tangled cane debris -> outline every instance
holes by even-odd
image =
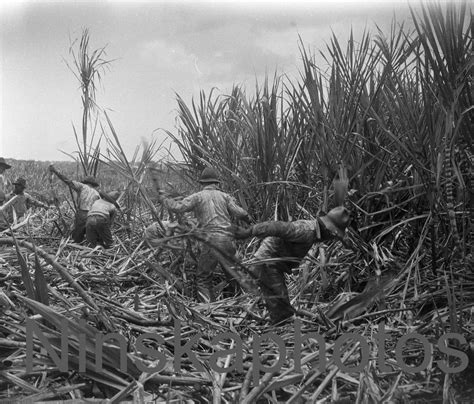
[[[41,237],[40,229],[30,225],[28,232],[0,239],[0,300],[2,315],[0,322],[1,384],[4,398],[14,394],[20,402],[36,402],[54,399],[75,400],[94,398],[112,402],[150,400],[158,402],[312,402],[345,400],[365,402],[407,402],[417,398],[455,395],[472,368],[472,351],[468,341],[456,348],[470,355],[470,367],[458,375],[443,374],[436,365],[436,361],[444,359],[436,340],[449,329],[449,309],[435,301],[443,298],[443,276],[427,278],[415,291],[409,278],[415,275],[414,266],[398,265],[376,283],[369,281],[364,289],[347,294],[347,274],[356,265],[363,265],[363,257],[347,249],[334,263],[329,277],[340,280],[325,292],[328,299],[314,300],[314,287],[319,269],[312,270],[302,286],[300,277],[291,277],[290,288],[298,316],[298,323],[289,323],[281,327],[270,327],[265,320],[265,310],[257,294],[245,293],[211,303],[196,303],[183,279],[181,269],[168,270],[177,252],[164,248],[159,256],[142,244],[139,234],[109,250],[91,249],[63,240],[59,246],[54,238]],[[396,357],[396,343],[404,334],[415,331],[421,333],[434,345],[433,355],[425,369],[415,374],[407,373]],[[37,334],[41,331],[47,338],[53,352],[61,353],[62,321],[67,323],[69,362],[66,370],[61,370]],[[407,365],[417,366],[423,363],[426,353],[418,340],[408,340],[402,357]],[[348,333],[360,335],[370,348],[370,358],[364,369],[357,369],[364,348],[359,341],[351,345],[338,346],[338,338]],[[473,305],[457,307],[461,332],[465,336],[473,333]],[[102,371],[97,371],[96,336],[114,333],[123,337],[123,341],[108,340],[103,346]],[[465,273],[463,288],[466,301],[474,301],[473,280]],[[197,356],[183,356],[177,365],[178,347],[193,340],[192,352]],[[324,351],[315,339],[301,341],[310,333],[318,333],[326,343]],[[377,339],[380,323],[384,324],[386,342],[382,347]],[[27,318],[35,322],[35,330],[29,343]],[[120,355],[122,348],[126,354],[126,369],[121,368]],[[29,292],[24,287],[25,274],[31,282]],[[48,296],[48,304],[42,303],[41,294]],[[417,272],[430,273],[429,269],[418,267]]]

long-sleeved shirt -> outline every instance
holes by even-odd
[[[288,271],[299,265],[300,261],[304,258],[314,243],[330,239],[331,235],[319,220],[298,220],[293,222],[273,221],[263,222],[252,226],[252,236],[263,238],[262,242],[255,255],[256,259],[281,258],[285,259],[275,263],[281,270]]]
[[[72,187],[77,193],[77,205],[79,210],[90,210],[91,207],[96,200],[100,199],[99,192],[93,188],[87,185],[77,181],[71,181]]]
[[[193,211],[198,222],[199,226],[213,228],[217,230],[225,229],[231,225],[231,217],[238,219],[248,216],[248,213],[238,205],[233,197],[217,189],[215,185],[207,185],[202,190],[187,197],[180,201],[176,201],[172,199],[166,199],[162,202],[170,211],[178,213]]]
[[[115,206],[111,203],[103,199],[98,199],[93,202],[93,203],[88,213],[88,217],[94,215],[100,216],[104,217],[108,219],[109,219],[111,223],[115,218],[116,210]]]

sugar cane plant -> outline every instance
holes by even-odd
[[[197,172],[207,164],[220,168],[226,184],[250,205],[255,217],[286,220],[306,214],[301,208],[306,202],[296,190],[316,191],[312,206],[313,215],[319,207],[325,210],[333,204],[332,183],[340,181],[339,172],[347,173],[351,191],[350,203],[360,218],[360,241],[371,258],[380,257],[380,244],[385,250],[385,256],[406,260],[407,282],[416,288],[420,280],[419,261],[428,262],[435,276],[455,268],[462,270],[468,267],[466,247],[472,230],[466,184],[472,181],[472,138],[473,122],[472,97],[472,17],[464,4],[447,4],[445,11],[440,5],[422,6],[420,12],[411,10],[415,28],[408,30],[394,20],[389,32],[365,33],[358,40],[351,34],[345,49],[334,34],[322,55],[328,68],[317,66],[316,60],[301,42],[300,47],[303,66],[300,79],[296,82],[275,76],[270,86],[267,79],[261,89],[258,85],[253,98],[236,86],[228,96],[201,93],[199,104],[193,101],[190,109],[178,95],[180,126],[176,139],[186,160]],[[286,192],[290,183],[298,184],[291,192]]]
[[[77,52],[73,49],[78,40],[73,41],[70,47],[70,52],[73,62],[73,66],[68,66],[78,81],[81,90],[82,112],[81,132],[78,134],[76,128],[73,123],[73,129],[76,142],[78,149],[77,153],[84,175],[91,175],[96,176],[98,168],[100,152],[101,133],[97,134],[100,108],[96,103],[96,92],[97,86],[100,82],[103,74],[107,69],[112,61],[104,58],[106,54],[105,47],[99,48],[92,50],[90,47],[90,37],[88,29],[83,29]]]

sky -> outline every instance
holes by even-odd
[[[233,84],[241,84],[252,94],[257,79],[260,83],[266,74],[284,74],[296,79],[302,66],[297,37],[302,38],[305,47],[314,52],[325,49],[333,31],[343,43],[352,28],[356,37],[366,28],[375,33],[376,25],[387,31],[395,15],[398,22],[411,20],[407,1],[274,1],[270,2],[202,1],[147,2],[113,1],[3,1],[0,5],[0,157],[48,161],[71,160],[65,153],[73,153],[76,149],[73,126],[80,131],[82,111],[79,83],[70,69],[73,61],[70,51],[71,44],[80,36],[84,28],[89,29],[91,49],[105,48],[105,58],[112,61],[104,72],[96,93],[97,104],[107,112],[128,156],[145,140],[161,142],[179,159],[176,147],[171,145],[164,130],[176,133],[176,93],[189,105],[201,90],[207,93],[214,87],[218,94],[228,94]]]

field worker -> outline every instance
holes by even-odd
[[[146,227],[144,234],[144,239],[150,248],[158,248],[163,246],[163,239],[171,237],[177,235],[178,231],[179,223],[170,221],[161,221],[162,226],[157,222],[155,222],[150,225]],[[182,240],[179,239],[175,240],[171,240],[167,242],[167,246],[173,249],[181,249],[185,247]]]
[[[230,276],[226,268],[233,270],[236,251],[233,235],[229,230],[231,223],[231,216],[237,220],[243,220],[248,223],[250,222],[248,214],[243,208],[239,207],[233,197],[217,189],[220,183],[217,172],[212,168],[208,167],[203,170],[199,181],[202,186],[202,190],[179,201],[163,197],[160,193],[159,199],[168,210],[176,213],[193,212],[200,228],[207,237],[208,243],[201,242],[201,250],[196,269],[196,284],[198,292],[207,300],[211,301],[215,300],[213,285],[213,274],[219,262],[223,268],[230,288],[237,289],[236,281]],[[217,247],[217,251],[212,247]]]
[[[275,260],[267,262],[258,262],[249,269],[257,279],[272,323],[276,324],[284,322],[293,316],[294,310],[290,303],[285,278],[285,273],[290,274],[292,269],[299,265],[314,243],[324,242],[333,239],[343,239],[346,228],[352,223],[352,216],[346,208],[340,206],[333,209],[328,213],[313,220],[298,220],[293,222],[269,221],[256,224],[248,228],[234,227],[234,234],[237,239],[252,237],[264,238],[254,256],[258,261]]]
[[[89,245],[93,247],[100,245],[106,249],[112,247],[113,243],[112,227],[116,214],[116,208],[114,203],[108,201],[108,200],[116,202],[120,195],[118,191],[109,192],[107,199],[98,199],[94,201],[88,213],[86,223],[86,239]]]
[[[19,177],[13,184],[14,188],[13,191],[6,196],[6,202],[0,214],[3,218],[0,218],[0,226],[3,230],[8,227],[7,221],[11,223],[13,220],[15,214],[18,219],[22,217],[30,207],[37,207],[48,208],[48,205],[36,199],[24,191],[26,188],[26,179]]]
[[[87,216],[90,209],[95,200],[100,199],[100,195],[97,189],[99,185],[93,176],[86,176],[81,182],[71,180],[66,177],[55,168],[54,165],[50,165],[49,170],[58,176],[58,178],[68,185],[71,189],[75,191],[77,195],[77,208],[74,225],[72,232],[72,238],[76,243],[80,243],[84,240]]]
[[[4,174],[5,171],[11,168],[11,165],[8,164],[3,157],[0,157],[0,207],[5,202],[6,196],[9,191],[10,185],[8,180],[7,179]]]

